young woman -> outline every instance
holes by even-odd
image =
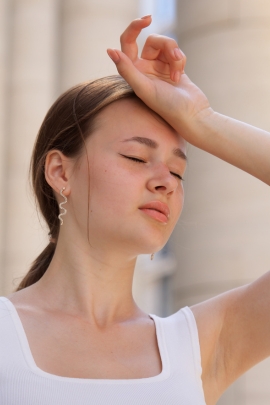
[[[183,204],[183,187],[182,180],[186,165],[186,141],[244,170],[270,185],[270,134],[214,112],[203,93],[184,74],[185,57],[173,39],[155,35],[149,37],[139,59],[136,39],[142,29],[150,24],[151,17],[147,16],[132,22],[121,38],[122,51],[107,50],[121,76],[114,76],[76,86],[61,96],[50,109],[42,125],[34,148],[31,166],[33,185],[37,200],[50,231],[50,243],[36,260],[15,293],[0,299],[0,401],[1,405],[94,404],[171,404],[214,405],[225,389],[244,372],[270,355],[270,273],[250,284],[189,308],[184,308],[165,319],[145,313],[138,308],[132,297],[132,280],[137,254],[157,252],[166,243],[180,215]]]

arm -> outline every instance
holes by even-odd
[[[270,186],[270,160],[269,156],[270,148],[270,133],[234,119],[212,111],[204,111],[197,115],[196,120],[190,123],[190,130],[194,133],[192,143],[199,148],[204,150],[241,169],[256,177]]]
[[[138,51],[136,40],[142,29],[151,23],[151,18],[134,20],[121,37],[122,51],[108,50],[109,55],[115,62],[119,72],[131,86],[144,103],[161,116],[188,142],[199,148],[204,150],[247,172],[270,185],[270,161],[268,151],[270,147],[270,133],[214,112],[210,107],[208,100],[198,87],[190,81],[184,71],[186,59],[184,54],[180,51],[176,42],[172,39],[156,35],[149,36],[142,51],[142,58],[138,58]],[[177,48],[179,53],[174,53]]]
[[[196,305],[191,308],[195,316],[198,328],[201,348],[203,373],[202,377],[204,385],[205,395],[209,400],[209,403],[215,403],[224,391],[240,376],[252,367],[270,355],[270,271],[252,283],[235,289]]]

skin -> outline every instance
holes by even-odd
[[[59,261],[64,269],[63,279],[66,279],[67,268],[71,268],[71,274],[79,268],[82,276],[82,285],[85,303],[80,304],[89,314],[93,312],[92,303],[88,309],[89,293],[93,294],[94,305],[97,312],[94,316],[101,319],[96,322],[105,323],[116,316],[115,311],[126,312],[127,308],[133,309],[134,304],[131,292],[132,279],[136,258],[139,253],[148,253],[158,251],[167,241],[177,221],[183,206],[183,188],[181,180],[170,173],[170,170],[183,175],[186,164],[184,160],[173,156],[172,150],[177,147],[185,148],[185,144],[170,127],[137,102],[126,100],[116,102],[100,113],[98,129],[87,140],[87,149],[90,166],[90,192],[89,243],[87,239],[87,229],[86,225],[88,172],[86,154],[74,173],[74,162],[69,160],[57,151],[48,154],[46,175],[51,185],[58,191],[62,186],[66,187],[65,194],[68,198],[68,215],[61,230],[55,256],[43,279],[47,279],[52,271],[53,284],[59,272],[58,265],[54,271],[54,263]],[[169,205],[171,213],[168,223],[164,224],[150,218],[141,212],[138,208],[148,202],[154,200],[164,201]],[[126,139],[138,135],[154,139],[160,146],[154,150],[137,142],[122,142]],[[122,155],[143,159],[147,163],[139,163]],[[123,309],[123,299],[126,304]]]
[[[191,82],[184,72],[186,58],[173,39],[155,35],[149,37],[139,58],[136,39],[142,29],[151,24],[151,17],[133,21],[121,37],[121,50],[107,50],[119,72],[132,87],[141,100],[164,120],[140,104],[130,101],[119,101],[106,108],[100,116],[96,131],[87,143],[90,165],[90,179],[85,156],[81,161],[78,170],[74,170],[74,162],[55,150],[48,154],[46,162],[46,179],[57,194],[63,186],[68,199],[68,214],[61,230],[54,258],[46,273],[39,282],[9,297],[18,310],[26,331],[34,357],[41,368],[64,376],[73,371],[75,377],[92,378],[138,378],[157,375],[161,369],[153,322],[136,305],[132,297],[132,277],[137,254],[157,251],[166,243],[181,212],[183,201],[183,184],[173,173],[184,174],[186,161],[173,156],[172,150],[177,147],[184,151],[186,141],[238,167],[270,185],[270,163],[269,158],[270,134],[212,111],[205,95]],[[198,328],[202,361],[202,381],[207,405],[214,405],[226,388],[247,370],[270,355],[270,325],[269,320],[270,298],[270,272],[253,283],[234,290],[192,307]],[[140,212],[139,206],[153,200],[164,201],[170,206],[171,215],[167,224],[158,222]],[[129,133],[133,136],[147,136],[158,142],[159,147],[153,150],[133,142],[125,143],[121,142]],[[86,236],[87,188],[90,184],[90,245]],[[145,163],[138,163],[119,155],[124,154],[142,158]],[[51,349],[42,356],[45,347]],[[50,334],[46,333],[50,324]]]
[[[139,253],[152,253],[161,249],[167,241],[180,215],[183,206],[184,196],[182,178],[186,167],[186,160],[172,153],[177,148],[185,153],[186,143],[167,123],[140,102],[132,100],[120,100],[105,108],[98,117],[95,131],[86,141],[87,151],[79,161],[65,157],[61,152],[54,150],[49,153],[46,160],[46,179],[55,191],[60,203],[59,190],[64,187],[68,202],[66,206],[68,214],[64,217],[54,257],[44,276],[35,284],[10,296],[22,320],[36,364],[44,371],[63,376],[81,378],[142,378],[158,375],[162,368],[157,342],[154,321],[137,307],[132,295],[132,282],[136,258]],[[151,201],[160,201],[166,203],[171,211],[167,223],[160,222],[142,212],[139,207]],[[135,141],[125,141],[138,135],[156,142],[158,146],[153,148]],[[89,242],[87,236],[88,184],[90,189],[89,224]]]
[[[121,37],[122,50],[108,49],[108,53],[116,65],[119,72],[132,87],[138,96],[174,128],[188,142],[234,165],[270,185],[270,163],[269,158],[270,134],[264,131],[220,114],[212,110],[206,97],[196,85],[190,81],[184,71],[186,60],[185,56],[181,51],[176,55],[175,51],[178,46],[174,39],[153,35],[148,38],[141,57],[138,56],[136,39],[142,29],[151,23],[151,17],[146,19],[133,21]],[[203,370],[202,377],[206,403],[210,405],[214,404],[228,386],[247,370],[270,355],[270,325],[269,320],[270,298],[270,271],[256,281],[246,286],[234,290],[191,308],[195,316],[199,334]]]

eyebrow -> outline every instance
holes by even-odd
[[[159,145],[157,142],[149,138],[143,137],[135,136],[130,138],[129,138],[122,141],[123,142],[127,142],[134,141],[147,146],[153,149],[157,149]],[[178,157],[179,157],[184,160],[187,161],[187,157],[183,151],[179,148],[175,148],[174,150],[173,148],[173,154]]]

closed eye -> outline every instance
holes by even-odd
[[[124,155],[120,155],[126,158],[134,161],[140,163],[147,163],[145,161],[138,158],[133,157]]]
[[[129,156],[128,156],[120,154],[122,156],[135,162],[140,163],[147,163],[143,160],[135,157]],[[170,172],[170,173],[178,178],[182,181],[184,181],[184,180],[179,174],[172,172]]]
[[[181,176],[176,173],[170,172],[170,173],[178,178],[182,181],[184,181],[184,180]]]

